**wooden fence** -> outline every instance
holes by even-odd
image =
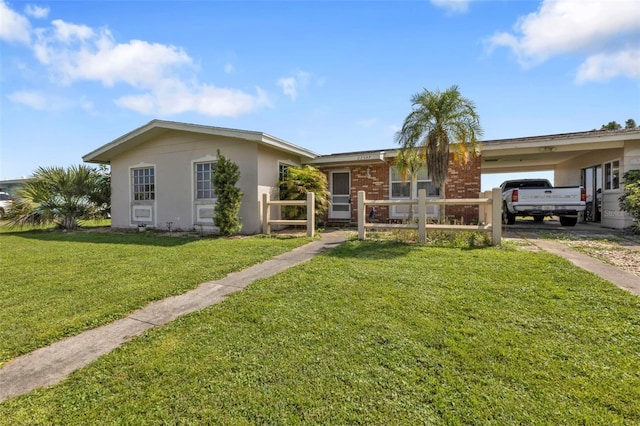
[[[271,230],[271,225],[301,225],[306,226],[308,236],[313,237],[315,233],[315,193],[309,192],[306,200],[279,200],[269,201],[269,194],[264,193],[262,197],[262,217],[263,233],[270,236]],[[270,218],[271,210],[270,206],[306,206],[306,219],[299,220],[273,219]]]
[[[366,229],[418,229],[418,242],[425,243],[427,230],[476,231],[490,233],[492,245],[501,245],[502,223],[502,196],[500,188],[495,188],[491,191],[486,191],[483,198],[451,199],[426,199],[426,189],[418,190],[418,200],[367,200],[364,191],[358,191],[358,235],[361,240],[366,239]],[[426,217],[427,207],[429,205],[479,205],[479,215],[480,223],[477,225],[427,224]],[[395,224],[387,223],[367,223],[367,206],[391,206],[394,205],[409,205],[412,210],[414,205],[418,205],[418,223]]]

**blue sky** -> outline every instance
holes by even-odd
[[[432,91],[458,85],[463,95],[475,101],[486,140],[591,130],[614,119],[620,123],[631,117],[640,123],[640,2],[633,0],[528,0],[312,1],[70,1],[29,2],[0,0],[0,180],[28,175],[39,166],[80,164],[83,155],[155,118],[261,131],[323,154],[395,147],[393,137],[411,108],[410,97],[425,88]],[[483,188],[494,186],[494,180],[483,177]]]

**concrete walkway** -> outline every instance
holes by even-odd
[[[61,381],[74,371],[87,365],[99,357],[108,353],[126,342],[152,328],[162,326],[184,315],[223,301],[228,295],[243,289],[256,280],[269,277],[310,259],[316,255],[343,243],[347,238],[347,233],[340,231],[330,231],[322,234],[320,239],[278,256],[268,261],[229,275],[222,279],[201,284],[198,288],[183,294],[152,303],[125,318],[104,326],[73,336],[7,362],[0,370],[0,402],[41,387],[53,385]]]

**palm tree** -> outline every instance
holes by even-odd
[[[17,192],[18,199],[8,216],[9,224],[13,226],[38,225],[55,223],[64,229],[77,229],[79,219],[96,219],[104,216],[106,206],[104,201],[108,194],[110,184],[104,173],[86,165],[70,166],[66,169],[59,167],[39,167],[32,176]]]
[[[286,175],[279,183],[279,195],[281,200],[303,200],[307,198],[307,193],[312,192],[315,194],[315,220],[317,225],[321,222],[329,207],[329,195],[327,176],[317,168],[307,165],[300,167],[288,167]],[[306,218],[306,208],[297,206],[286,206],[283,210],[283,216],[289,219],[302,219]]]
[[[454,85],[442,93],[438,90],[432,92],[425,89],[411,98],[413,110],[406,118],[401,129],[396,135],[396,142],[406,149],[422,149],[426,160],[427,172],[434,185],[439,188],[441,194],[445,196],[445,184],[447,179],[450,154],[453,153],[453,160],[457,163],[462,165],[467,163],[471,156],[476,156],[479,152],[478,138],[482,135],[482,129],[479,122],[479,117],[475,110],[475,104],[460,94],[458,86]],[[441,218],[444,218],[444,206],[441,206]]]
[[[418,174],[425,166],[425,159],[423,150],[412,148],[403,148],[398,153],[394,161],[394,163],[404,183],[409,179],[409,194],[410,200],[413,200],[414,187],[416,186]],[[413,222],[413,206],[410,206],[408,220]]]

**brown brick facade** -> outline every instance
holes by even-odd
[[[361,190],[365,191],[367,199],[380,200],[390,199],[390,168],[393,164],[393,160],[368,164],[363,164],[340,167],[320,167],[330,180],[330,171],[350,171],[351,185],[351,220],[328,220],[332,222],[357,223],[357,193]],[[480,190],[481,161],[479,157],[470,160],[467,165],[459,166],[450,160],[448,180],[446,186],[446,198],[478,198]],[[478,205],[473,206],[446,206],[447,220],[461,222],[466,224],[478,221]],[[389,207],[381,206],[376,209],[374,217],[375,222],[389,222]]]

